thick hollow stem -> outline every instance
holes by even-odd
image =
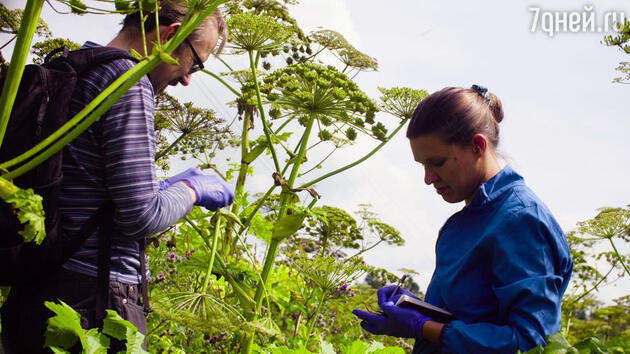
[[[249,128],[251,124],[251,119],[252,117],[250,113],[246,112],[243,120],[243,124],[241,140],[241,164],[235,189],[235,195],[241,196],[243,192],[249,166],[249,162],[247,162],[247,156],[249,152]],[[224,255],[229,251],[229,247],[232,243],[232,237],[234,230],[234,222],[229,220],[227,227],[225,241],[223,248]],[[235,202],[232,206],[230,210],[233,214],[237,215],[241,206],[239,202]]]
[[[114,89],[110,90],[111,86],[103,92],[114,91],[98,108],[91,113],[62,138],[50,146],[33,158],[18,168],[3,176],[4,178],[9,179],[15,178],[25,173],[38,165],[63,148],[83,132],[103,114],[132,86],[143,76],[160,62],[160,58],[156,57],[150,61],[141,63],[132,69],[135,73],[130,79]],[[119,79],[114,82],[120,84]],[[142,70],[133,70],[139,67]],[[41,146],[39,150],[44,149]]]
[[[161,60],[158,55],[152,55],[148,61],[143,61],[125,73],[67,123],[40,144],[21,155],[7,162],[3,163],[0,167],[5,168],[12,166],[28,159],[40,151],[47,149],[30,161],[17,169],[3,176],[7,179],[15,178],[33,168],[61,149],[86,129],[114,104],[121,96],[143,76],[153,69]],[[166,53],[170,53],[209,15],[225,0],[218,0],[212,5],[207,7],[203,12],[190,16],[190,22],[179,28],[174,37],[169,40],[161,50]],[[6,131],[6,124],[0,117],[0,131],[3,123]],[[58,141],[56,140],[71,129],[73,130]],[[10,114],[10,107],[7,116],[7,121]],[[5,109],[4,104],[1,109]],[[87,118],[82,118],[89,114]]]
[[[276,170],[276,172],[280,173],[280,167],[275,149],[273,145],[269,131],[268,125],[266,120],[260,92],[259,85],[257,77],[257,67],[253,57],[253,54],[250,50],[249,53],[250,65],[254,81],[258,108],[261,119],[263,126],[263,130],[267,139],[269,146],[273,159]]]
[[[38,22],[44,0],[28,0],[23,15],[9,67],[0,98],[0,145],[1,147],[15,99],[24,70],[24,68],[29,50]]]
[[[210,260],[206,275],[205,281],[202,289],[202,293],[205,294],[208,287],[209,281],[213,267],[213,262],[214,264],[215,257],[217,250],[218,240],[220,232],[221,222],[221,216],[222,215],[218,214],[216,219],[214,232],[212,248]]]
[[[256,303],[256,313],[261,305],[264,284],[267,280],[276,258],[280,242],[280,240],[273,239],[270,244],[265,260],[262,272],[262,283],[258,285],[254,299]],[[289,188],[291,188],[294,183],[297,176],[307,149],[309,137],[312,129],[315,117],[313,114],[310,118],[307,124],[306,129],[302,138],[301,145],[288,182]],[[288,192],[282,191],[281,204],[278,220],[279,219],[286,215],[287,210]]]

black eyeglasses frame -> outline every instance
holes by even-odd
[[[195,60],[195,62],[189,71],[189,75],[195,73],[204,69],[204,65],[194,48],[188,39],[187,37],[184,41],[190,49],[192,53]]]

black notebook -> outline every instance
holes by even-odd
[[[396,303],[397,306],[407,307],[415,310],[426,316],[430,317],[434,320],[438,322],[447,323],[457,319],[453,314],[443,309],[407,295],[402,295]]]

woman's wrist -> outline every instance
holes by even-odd
[[[424,324],[422,328],[422,337],[434,343],[440,344],[440,341],[442,332],[445,326],[445,324],[431,320],[427,320]]]

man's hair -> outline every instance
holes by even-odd
[[[203,32],[208,30],[208,26],[214,25],[209,21],[215,21],[219,36],[221,40],[218,46],[214,49],[215,56],[218,56],[222,51],[226,43],[228,35],[227,24],[220,10],[218,8],[200,24],[188,37],[190,41],[198,41]],[[160,25],[168,26],[173,23],[182,22],[188,10],[185,5],[178,0],[159,0],[160,4],[160,9],[158,13],[158,20]],[[137,11],[126,16],[122,22],[123,26],[120,32],[125,32],[135,35],[140,35],[141,31],[140,11]],[[144,23],[145,33],[155,30],[156,25],[155,14],[145,12],[146,20]],[[138,2],[133,4],[138,9]]]

